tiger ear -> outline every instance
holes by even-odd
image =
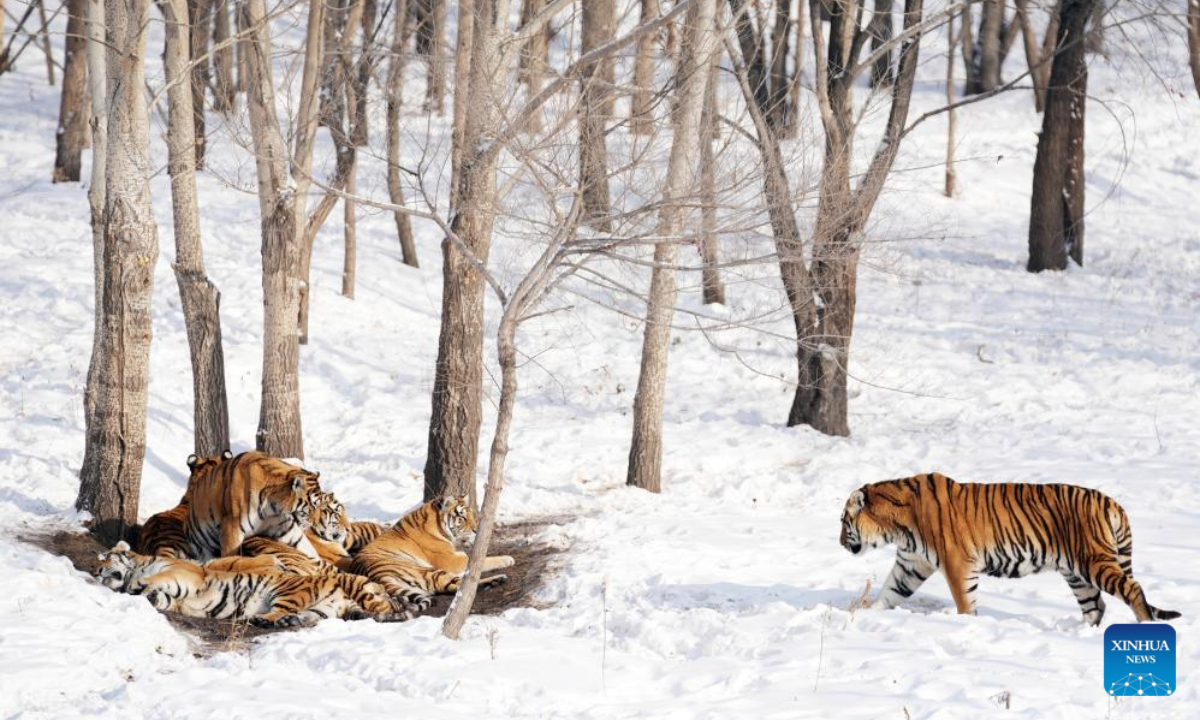
[[[194,470],[199,462],[199,457],[194,454],[190,454],[187,459],[187,464],[190,469]]]
[[[437,507],[439,511],[445,510],[450,507],[455,500],[452,495],[442,495],[437,500]]]
[[[122,540],[117,543],[113,550],[117,552],[129,552],[131,549],[129,545],[126,541]]]
[[[853,492],[847,503],[847,511],[852,515],[858,514],[866,504],[866,498],[865,489],[860,489]]]
[[[303,489],[305,485],[304,477],[298,475],[293,478],[292,488],[294,493],[300,493]]]
[[[222,459],[228,460],[232,459],[234,456],[231,450],[227,449],[222,454]]]

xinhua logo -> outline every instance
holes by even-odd
[[[1108,627],[1104,635],[1104,680],[1106,693],[1113,696],[1168,696],[1174,694],[1176,687],[1176,634],[1174,628],[1166,624],[1142,623],[1138,624],[1115,624]]]

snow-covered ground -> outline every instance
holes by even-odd
[[[587,302],[530,324],[523,333],[524,365],[502,514],[505,520],[563,517],[540,538],[567,550],[539,597],[543,606],[470,621],[460,642],[445,640],[435,619],[388,625],[334,621],[202,659],[143,599],[111,593],[73,569],[68,561],[16,541],[19,532],[80,523],[73,507],[83,446],[82,394],[92,335],[91,241],[84,186],[49,184],[58,100],[30,49],[17,73],[0,76],[0,657],[0,717],[330,717],[351,710],[376,715],[519,718],[1099,718],[1196,718],[1200,712],[1200,651],[1194,631],[1200,606],[1200,328],[1199,107],[1184,74],[1182,47],[1176,47],[1178,76],[1156,77],[1126,53],[1093,59],[1088,124],[1087,268],[1037,276],[1024,272],[1030,177],[1040,120],[1023,90],[960,112],[959,199],[940,195],[945,122],[932,120],[906,140],[900,167],[875,213],[871,246],[861,275],[852,364],[850,439],[783,427],[794,366],[786,342],[746,329],[707,337],[682,330],[672,351],[665,429],[665,492],[656,496],[623,487],[641,327]],[[1119,499],[1133,518],[1136,572],[1154,605],[1179,610],[1179,691],[1173,698],[1111,700],[1102,692],[1102,628],[1085,627],[1069,589],[1059,576],[983,581],[979,617],[959,617],[939,576],[899,610],[849,610],[870,581],[877,589],[892,563],[891,550],[854,558],[837,545],[839,511],[849,491],[866,482],[936,469],[962,480],[1060,481],[1096,487]],[[360,218],[358,299],[341,298],[340,223],[331,221],[316,248],[311,342],[300,360],[307,462],[359,517],[390,520],[419,499],[442,284],[438,234],[417,221],[422,269],[401,266],[391,216],[369,210]],[[221,308],[235,451],[252,445],[258,410],[261,309],[258,222],[251,161],[219,130],[213,138],[213,169],[198,178],[206,261],[223,297]],[[156,271],[149,434],[141,507],[142,518],[177,501],[191,444],[191,382],[174,276],[169,185],[164,169],[151,186],[163,251]],[[768,266],[729,273],[731,317],[778,301]],[[927,51],[913,114],[940,105],[942,60]],[[1104,624],[1133,621],[1129,609],[1112,600]],[[698,278],[686,277],[683,302],[698,310]],[[504,268],[513,244],[499,238],[495,263]],[[384,198],[380,184],[364,180],[359,190]],[[778,316],[766,328],[787,335],[787,319]],[[165,160],[158,118],[154,155]]]

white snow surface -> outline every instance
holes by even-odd
[[[851,438],[784,427],[795,370],[786,316],[707,339],[682,315],[671,352],[662,495],[625,488],[624,479],[642,326],[607,309],[574,299],[575,309],[533,321],[522,330],[523,367],[501,521],[553,518],[540,540],[565,549],[537,598],[543,607],[470,620],[459,642],[444,639],[434,618],[399,624],[333,621],[203,658],[144,599],[112,593],[52,555],[16,540],[17,533],[81,525],[73,506],[83,449],[82,395],[92,336],[92,254],[85,185],[50,185],[58,97],[32,47],[0,88],[0,717],[299,718],[343,715],[520,718],[1194,718],[1199,716],[1200,512],[1200,230],[1195,201],[1200,174],[1200,113],[1178,40],[1170,72],[1154,77],[1131,51],[1092,57],[1088,126],[1086,267],[1034,276],[1024,270],[1032,166],[1040,120],[1025,90],[971,106],[959,112],[959,198],[940,195],[945,118],[933,119],[908,138],[870,230],[860,279],[850,383]],[[1109,699],[1102,689],[1103,626],[1134,620],[1116,599],[1099,629],[1084,626],[1072,594],[1058,575],[982,582],[978,617],[958,616],[939,575],[898,610],[849,609],[870,580],[876,592],[892,563],[891,549],[854,558],[836,542],[845,496],[863,483],[934,469],[961,480],[1068,482],[1101,489],[1125,505],[1135,530],[1135,570],[1153,605],[1178,610],[1178,694],[1169,698]],[[390,214],[365,209],[360,217],[358,298],[340,297],[340,219],[332,219],[318,240],[314,262],[312,341],[300,354],[306,461],[360,518],[391,520],[420,499],[441,289],[439,233],[415,220],[422,269],[403,267]],[[261,358],[260,244],[252,162],[213,114],[212,163],[198,178],[206,263],[220,290],[234,450],[251,447],[257,420]],[[191,382],[182,314],[170,265],[174,252],[162,119],[155,116],[153,202],[160,229],[142,518],[173,504],[181,494],[192,436]],[[780,302],[777,275],[769,266],[728,271],[731,318]],[[926,48],[912,117],[942,103],[943,58],[935,41]],[[501,227],[492,264],[509,280],[525,256]],[[383,199],[378,160],[365,160],[360,191]],[[698,275],[683,275],[682,303],[699,311]],[[149,53],[151,82],[159,82],[157,26]],[[437,124],[428,152],[444,156],[448,143]],[[760,255],[770,251],[762,235],[737,241]],[[481,444],[481,470],[490,436],[490,413]],[[415,100],[423,90],[417,73],[407,89]],[[489,414],[499,390],[487,381]]]

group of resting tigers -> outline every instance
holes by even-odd
[[[473,509],[467,497],[441,497],[428,502],[390,527],[372,522],[349,522],[343,505],[319,487],[318,474],[255,451],[235,456],[228,452],[215,458],[189,458],[190,476],[187,490],[178,507],[151,517],[141,530],[138,553],[122,542],[102,556],[97,576],[108,587],[145,596],[157,608],[200,617],[244,619],[261,626],[308,625],[328,617],[404,620],[429,607],[432,593],[455,592],[468,564],[456,541],[476,528]],[[1018,577],[1048,569],[1059,571],[1070,585],[1087,623],[1099,624],[1105,611],[1101,590],[1126,602],[1139,621],[1176,619],[1181,613],[1152,607],[1132,573],[1132,537],[1128,517],[1118,502],[1095,490],[1062,484],[962,483],[936,473],[865,485],[850,495],[842,514],[840,544],[854,554],[890,543],[897,546],[897,560],[874,605],[890,608],[913,594],[935,571],[943,571],[959,613],[974,614],[979,576]],[[513,566],[511,556],[486,557],[483,572]],[[485,585],[504,580],[499,575],[483,579]]]
[[[229,451],[214,458],[189,457],[190,475],[187,490],[177,507],[151,517],[142,527],[135,552],[124,540],[101,556],[96,576],[108,588],[144,596],[158,609],[196,617],[245,620],[261,627],[307,626],[329,617],[401,621],[430,606],[433,594],[455,592],[467,567],[467,555],[458,548],[458,541],[476,529],[475,515],[468,497],[445,496],[431,500],[390,526],[367,521],[350,522],[343,505],[331,494],[320,489],[319,474],[256,451],[235,456]],[[486,557],[484,572],[513,566],[512,557]],[[503,574],[484,578],[481,587],[505,580]]]

